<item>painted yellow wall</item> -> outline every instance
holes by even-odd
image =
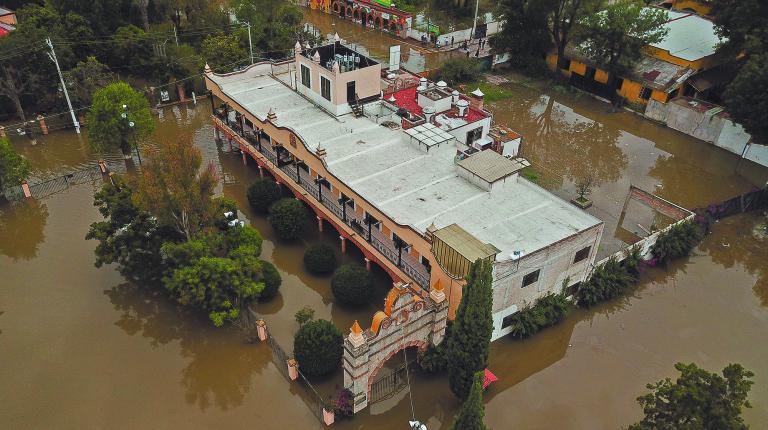
[[[698,0],[674,0],[672,6],[673,9],[683,11],[687,10],[691,10],[700,15],[707,15],[710,13],[711,9],[710,5]]]
[[[604,84],[608,82],[608,73],[604,71],[601,69],[596,69],[596,72],[594,78],[595,81],[599,82]]]

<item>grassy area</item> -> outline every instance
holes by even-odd
[[[534,183],[539,183],[541,176],[539,172],[531,166],[530,166],[523,168],[520,174],[522,177]]]
[[[512,97],[513,93],[512,91],[501,86],[492,84],[485,81],[472,82],[474,83],[465,84],[466,92],[468,93],[478,88],[485,94],[484,99],[485,102],[490,103]]]

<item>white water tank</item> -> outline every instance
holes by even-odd
[[[457,104],[457,103],[460,99],[460,93],[456,90],[455,89],[452,93],[452,104]]]
[[[461,117],[465,117],[469,106],[469,102],[466,100],[462,99],[455,103],[458,109],[458,116]]]
[[[435,108],[431,107],[432,106],[428,106],[423,108],[423,112],[427,123],[431,123],[433,118],[435,114]]]

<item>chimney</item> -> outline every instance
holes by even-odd
[[[316,51],[312,58],[312,59],[314,62],[319,64],[321,60],[321,58],[319,52]]]
[[[467,111],[470,104],[467,100],[461,99],[456,103],[456,104],[458,111],[458,116],[462,118],[466,116]]]
[[[419,86],[424,88],[424,89],[428,88],[428,82],[427,78],[422,77],[419,81]]]
[[[442,81],[437,82],[437,87],[441,89],[445,89],[447,88],[447,84],[446,82],[441,80]]]
[[[483,110],[483,106],[484,94],[478,87],[476,90],[470,93],[470,106],[478,110]]]
[[[456,105],[460,98],[460,93],[456,90],[454,90],[451,95],[452,95],[452,104]]]
[[[423,108],[423,112],[427,123],[431,123],[435,113],[435,108],[430,106],[427,106]]]

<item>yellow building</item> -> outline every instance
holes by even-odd
[[[701,15],[709,15],[711,8],[711,2],[708,0],[668,0],[661,4],[662,6],[671,8],[671,9],[684,12],[692,12]]]
[[[716,50],[719,40],[714,30],[714,24],[709,20],[695,14],[672,11],[668,11],[669,16],[665,26],[669,31],[662,42],[646,46],[643,50],[643,57],[634,67],[632,71],[617,80],[615,88],[607,88],[608,74],[575,49],[569,49],[565,52],[569,58],[558,61],[556,54],[550,54],[546,61],[553,70],[559,69],[563,75],[569,76],[573,85],[609,99],[614,91],[631,103],[645,104],[651,99],[664,103],[678,95],[694,95],[698,90],[688,84],[688,79],[718,65]]]

